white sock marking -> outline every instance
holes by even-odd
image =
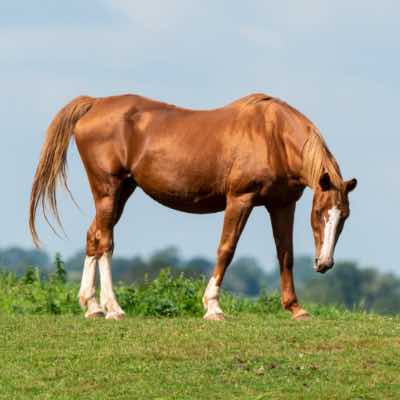
[[[96,258],[93,256],[86,256],[82,275],[81,284],[79,294],[81,306],[85,307],[87,305],[88,301],[95,298],[96,286],[95,288],[96,270]]]
[[[116,299],[113,289],[112,284],[111,261],[111,253],[105,253],[99,258],[100,281],[101,287],[100,296],[100,300],[101,306],[105,308],[110,313],[122,314],[124,313],[120,307]]]
[[[220,289],[216,284],[216,280],[213,276],[209,281],[203,297],[203,301],[204,305],[207,310],[206,314],[205,316],[217,314],[223,314],[223,312],[219,305],[219,289]]]

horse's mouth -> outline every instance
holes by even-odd
[[[329,260],[321,263],[317,257],[314,261],[314,270],[317,272],[321,273],[325,273],[330,269],[332,268],[334,264],[333,260]]]

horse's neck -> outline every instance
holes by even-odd
[[[303,150],[306,143],[309,137],[309,133],[304,128],[300,127],[297,129],[293,129],[293,131],[289,134],[281,132],[281,139],[284,145],[286,157],[285,158],[287,174],[294,178],[297,178],[303,186],[310,186],[306,176],[303,175]]]

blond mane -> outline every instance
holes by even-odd
[[[313,129],[303,148],[303,176],[306,178],[309,185],[312,189],[316,188],[323,173],[328,173],[334,187],[340,189],[343,184],[343,181],[339,166],[336,160],[329,150],[323,137],[316,129]]]
[[[254,93],[249,95],[248,95],[241,98],[230,103],[229,106],[247,106],[256,104],[259,102],[269,100],[273,97],[263,93]]]

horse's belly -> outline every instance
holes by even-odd
[[[133,175],[138,185],[148,195],[158,202],[170,208],[182,211],[194,213],[210,213],[224,210],[226,205],[226,198],[221,181],[215,176],[215,171],[204,171],[200,174],[198,169],[182,165],[178,168],[172,167],[173,163],[164,163],[162,165],[154,161],[151,165],[141,166],[134,171]]]
[[[224,210],[226,206],[226,200],[225,196],[219,195],[212,195],[208,196],[202,195],[198,195],[198,196],[169,193],[154,191],[146,187],[140,186],[146,194],[147,194],[157,202],[167,207],[180,211],[191,213],[198,213],[198,214],[219,212]]]

